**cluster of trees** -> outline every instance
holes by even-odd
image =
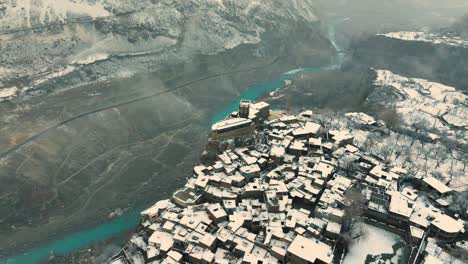
[[[367,201],[365,197],[361,191],[359,187],[354,187],[347,191],[344,196],[345,202],[348,205],[345,209],[346,222],[348,222],[347,231],[340,234],[341,242],[347,245],[351,244],[353,240],[361,238],[365,238],[368,234],[367,229],[366,230],[359,220],[359,219],[365,212],[367,205]]]
[[[402,126],[403,123],[401,114],[397,111],[395,106],[390,106],[392,107],[382,107],[382,109],[379,114],[379,119],[383,121],[388,129],[390,134],[390,130],[398,132]]]
[[[451,197],[451,200],[448,209],[452,214],[457,214],[464,219],[468,219],[468,190],[465,190],[465,191],[457,193]]]

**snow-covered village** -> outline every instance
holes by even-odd
[[[295,114],[270,109],[269,103],[242,100],[239,109],[212,126],[210,137],[200,163],[194,169],[185,186],[174,193],[170,199],[159,201],[141,213],[142,219],[138,229],[123,249],[112,258],[111,264],[136,263],[435,263],[464,263],[468,250],[466,239],[466,207],[460,206],[465,188],[463,182],[466,164],[454,153],[437,143],[438,135],[425,133],[419,138],[392,132],[392,118],[381,120],[360,112],[331,117],[308,110]],[[453,122],[458,127],[455,111],[451,106],[452,100],[444,97],[444,106],[425,101],[417,110],[426,113],[427,121],[434,123],[430,111],[442,111],[446,121],[437,118],[436,122]],[[376,82],[400,81],[410,83],[409,79],[401,80],[389,72],[379,70]],[[405,90],[402,86],[392,85],[399,93],[407,95],[413,103],[417,96]],[[432,92],[440,94],[450,89],[433,86]],[[409,123],[408,114],[402,113],[402,122]],[[415,88],[419,83],[412,81]]]
[[[312,264],[468,264],[468,0],[160,0],[0,0],[0,264]]]

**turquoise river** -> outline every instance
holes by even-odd
[[[48,257],[51,251],[55,254],[67,254],[101,240],[105,240],[125,232],[128,232],[135,229],[140,220],[139,209],[128,211],[118,218],[106,223],[92,229],[82,231],[69,235],[62,239],[40,247],[34,248],[23,254],[0,260],[0,264],[31,264],[36,263],[40,260]],[[261,96],[271,91],[282,88],[286,80],[301,72],[314,72],[327,71],[339,69],[344,58],[344,56],[335,40],[335,27],[330,25],[328,31],[328,36],[338,55],[333,64],[331,65],[319,67],[308,67],[299,69],[295,69],[282,74],[275,80],[250,87],[230,104],[221,112],[212,118],[212,123],[222,120],[229,114],[237,109],[241,99],[255,100]]]

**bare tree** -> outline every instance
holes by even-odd
[[[425,176],[427,176],[429,168],[428,169],[427,163],[424,163],[420,169],[422,171],[423,171]]]
[[[411,158],[411,153],[408,153],[408,151],[405,157],[405,162],[404,160],[405,164],[406,164],[410,166],[412,166],[413,162],[414,162],[412,156]]]
[[[419,133],[419,132],[427,130],[430,125],[428,121],[425,119],[419,118],[411,124],[411,127],[415,129],[415,134]]]
[[[379,153],[383,159],[387,162],[388,162],[390,157],[391,157],[392,153],[393,152],[391,147],[387,144],[386,144],[380,148]]]
[[[464,150],[461,154],[461,157],[460,158],[463,164],[463,172],[467,171],[466,170],[467,165],[468,161],[468,153],[465,151]]]
[[[432,173],[432,177],[433,177],[439,180],[443,180],[444,178],[442,174],[443,173],[437,172],[439,171],[435,171],[433,172]]]
[[[453,178],[455,174],[455,161],[453,158],[450,163],[449,174],[449,178],[450,176],[448,183],[447,181],[447,185],[449,185],[453,179]]]
[[[434,152],[435,156],[436,164],[435,168],[438,168],[442,162],[443,163],[448,157],[448,156],[444,146],[439,144],[438,144]]]
[[[390,130],[397,131],[401,127],[402,123],[402,118],[400,114],[397,111],[395,106],[391,106],[391,107],[386,108],[379,114],[380,119],[384,121],[390,133]]]
[[[346,156],[339,160],[339,167],[349,176],[351,176],[358,170],[358,166],[354,158],[350,156]]]
[[[367,200],[361,191],[356,189],[350,189],[345,193],[344,198],[345,202],[347,206],[345,210],[346,216],[350,219],[354,219],[359,217],[363,215],[367,207]]]
[[[403,148],[400,145],[396,144],[395,144],[394,148],[394,152],[396,156],[395,159],[397,159],[401,156],[403,152]]]
[[[468,217],[468,191],[464,191],[460,193],[457,193],[450,198],[448,210],[451,212],[455,214],[459,214],[461,217],[466,218]]]
[[[434,153],[434,152],[433,148],[429,147],[422,150],[423,157],[424,155],[425,164],[427,165],[429,157]]]
[[[362,149],[365,149],[363,150],[368,151],[372,149],[375,144],[375,142],[373,138],[371,137],[367,137],[365,141],[362,144]]]

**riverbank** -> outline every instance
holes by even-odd
[[[41,259],[48,257],[50,253],[61,255],[69,253],[99,240],[107,239],[119,234],[133,229],[139,222],[140,217],[139,212],[142,208],[130,211],[125,213],[117,219],[105,224],[101,225],[96,228],[76,233],[69,236],[64,239],[43,247],[33,249],[26,254],[16,256],[8,259],[1,263],[13,264],[18,263],[35,263]],[[223,119],[229,113],[237,109],[239,100],[244,99],[255,100],[267,92],[282,88],[285,83],[284,81],[303,71],[312,71],[331,70],[335,69],[338,65],[330,65],[332,66],[303,68],[298,71],[289,72],[281,74],[278,79],[257,85],[249,88],[237,98],[222,111],[211,119],[211,124]]]
[[[129,211],[117,219],[92,229],[82,231],[68,236],[58,241],[42,247],[35,248],[23,254],[0,261],[0,263],[34,263],[43,258],[47,258],[51,250],[56,254],[67,254],[77,249],[99,240],[103,240],[133,229],[137,224],[139,220],[139,209]],[[252,86],[237,96],[237,99],[232,102],[217,115],[211,118],[211,122],[215,122],[221,119],[228,113],[237,108],[238,101],[242,98],[254,100],[265,93],[283,87],[285,80],[302,71],[326,71],[333,70],[339,67],[338,63],[321,67],[313,67],[296,70],[281,74],[271,81]]]

